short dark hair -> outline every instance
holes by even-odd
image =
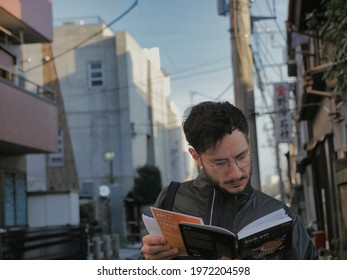
[[[247,121],[242,111],[230,103],[228,102],[218,102],[206,101],[198,104],[187,109],[184,114],[183,128],[187,142],[191,146],[200,154],[208,150],[212,149],[212,151],[217,148],[223,137],[227,134],[231,134],[234,130],[238,130],[245,134],[246,140],[249,141],[249,130]]]

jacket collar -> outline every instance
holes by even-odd
[[[209,180],[205,173],[204,169],[201,169],[197,177],[194,181],[193,183],[193,187],[195,187],[199,189],[201,193],[209,193],[209,195],[211,191],[214,187],[221,195],[229,197],[233,199],[232,200],[236,202],[237,206],[237,210],[240,210],[246,203],[254,190],[251,185],[249,180],[244,190],[240,193],[236,194],[233,194],[229,193],[220,187],[220,186],[212,184]]]

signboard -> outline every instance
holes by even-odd
[[[289,109],[289,87],[288,83],[274,83],[274,107],[275,135],[276,143],[287,143],[292,142],[292,126],[291,113]]]

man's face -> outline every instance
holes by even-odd
[[[224,136],[220,144],[214,152],[207,151],[199,155],[192,147],[189,151],[198,165],[203,166],[206,174],[211,182],[218,185],[229,193],[236,194],[242,192],[246,186],[250,178],[251,170],[251,158],[249,148],[249,144],[244,134],[237,130],[232,132],[232,134],[228,134]]]

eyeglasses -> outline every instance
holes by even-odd
[[[227,172],[230,165],[232,161],[225,159],[221,160],[218,160],[213,162],[212,164],[214,171],[218,174],[222,174]],[[233,160],[234,163],[241,169],[246,167],[250,165],[252,160],[252,155],[250,154],[244,154]]]

